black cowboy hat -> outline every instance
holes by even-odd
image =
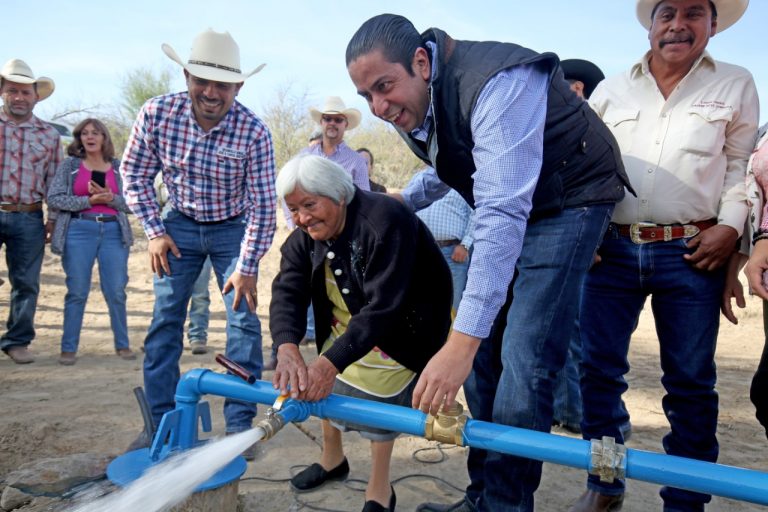
[[[599,82],[603,80],[605,76],[601,70],[593,63],[589,61],[581,59],[567,59],[560,62],[563,70],[566,80],[578,80],[584,83],[584,92],[585,98],[589,98],[592,93]]]

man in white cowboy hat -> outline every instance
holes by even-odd
[[[28,65],[23,60],[13,59],[5,63],[0,72],[0,94],[3,104],[0,114],[0,246],[5,245],[11,291],[10,308],[6,331],[0,338],[0,348],[17,364],[32,363],[34,359],[27,347],[35,337],[34,318],[39,290],[39,279],[44,251],[44,245],[52,230],[56,212],[49,212],[48,222],[44,224],[42,204],[61,158],[60,137],[53,127],[34,116],[33,110],[37,102],[48,98],[54,90],[54,81],[45,77],[36,78]]]
[[[345,131],[355,129],[361,121],[361,112],[354,108],[347,108],[341,98],[336,96],[328,96],[321,108],[310,108],[311,118],[320,125],[323,140],[318,144],[312,145],[302,150],[301,154],[313,154],[325,157],[335,162],[351,173],[354,184],[363,190],[370,190],[370,184],[367,169],[367,163],[363,157],[344,142]]]
[[[755,142],[759,103],[752,76],[745,69],[715,60],[706,50],[709,39],[735,23],[747,9],[748,0],[637,0],[636,17],[649,32],[650,50],[628,71],[600,82],[589,102],[610,128],[621,146],[624,165],[638,196],[627,196],[618,204],[599,251],[602,260],[593,266],[585,281],[580,317],[583,352],[581,384],[584,410],[582,428],[585,439],[612,437],[624,444],[620,427],[629,417],[620,400],[627,387],[624,376],[630,368],[627,359],[630,339],[646,299],[650,296],[659,342],[665,395],[662,406],[672,429],[662,440],[667,454],[715,462],[718,455],[717,427],[718,403],[714,358],[721,303],[725,294],[726,265],[744,228],[748,211],[745,190],[746,164]],[[586,491],[570,510],[575,511],[617,510],[623,501],[624,481],[604,482],[590,475]],[[665,511],[701,511],[711,496],[664,486],[661,491]]]
[[[260,70],[263,65],[247,73],[241,71],[238,45],[230,35],[209,29],[195,37],[188,61],[182,61],[171,47],[164,43],[162,50],[183,68],[188,91],[152,98],[143,106],[133,127],[123,158],[122,171],[127,202],[142,224],[149,241],[148,247],[152,269],[155,274],[155,304],[152,321],[145,340],[144,378],[147,397],[155,423],[174,406],[174,394],[179,375],[178,363],[183,347],[183,326],[193,285],[205,261],[209,257],[223,296],[227,314],[226,356],[257,376],[261,375],[261,328],[256,309],[258,262],[271,245],[275,229],[274,158],[270,132],[263,122],[235,99],[245,80]],[[227,434],[250,429],[256,410],[254,405],[227,399],[224,406]],[[171,208],[162,218],[153,187],[155,175],[161,170]],[[149,439],[137,439],[132,448],[148,443]]]

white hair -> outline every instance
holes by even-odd
[[[339,204],[343,199],[347,205],[354,196],[355,188],[350,174],[344,168],[328,159],[314,155],[300,155],[287,162],[280,171],[276,180],[276,189],[279,200],[284,200],[285,196],[293,193],[298,186],[307,193],[326,197]]]

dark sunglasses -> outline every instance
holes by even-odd
[[[322,121],[328,123],[334,122],[337,124],[341,124],[345,122],[346,118],[342,116],[333,116],[323,115],[322,117]]]

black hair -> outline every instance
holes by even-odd
[[[380,50],[387,61],[400,64],[405,68],[409,75],[413,76],[412,63],[413,57],[418,47],[425,48],[419,33],[411,22],[403,16],[392,14],[381,14],[367,20],[355,33],[349,41],[346,51],[346,62],[347,66],[359,57],[375,50]]]
[[[356,150],[356,152],[360,153],[364,152],[368,154],[370,158],[370,164],[372,168],[374,164],[374,157],[372,153],[368,148],[364,147],[361,147]]]

